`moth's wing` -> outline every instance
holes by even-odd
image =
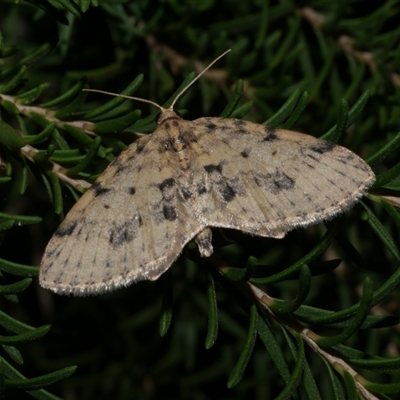
[[[196,133],[199,156],[196,161],[198,185],[205,184],[198,200],[201,209],[200,216],[205,224],[209,226],[233,228],[256,235],[279,238],[295,227],[306,226],[330,218],[352,206],[375,180],[374,175],[369,166],[355,154],[343,147],[303,134],[269,127],[235,119],[211,118],[202,118],[192,122],[192,130]]]
[[[170,161],[167,153],[160,154],[159,136],[156,130],[151,137],[142,138],[130,146],[112,163],[70,211],[48,244],[41,264],[39,284],[58,293],[71,293],[77,295],[82,295],[107,291],[144,279],[155,279],[169,268],[179,255],[184,245],[198,233],[203,227],[197,219],[191,217],[190,205],[181,201],[177,184],[178,180],[185,180],[174,160]]]

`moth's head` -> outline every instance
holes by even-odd
[[[160,125],[167,120],[174,119],[182,119],[179,113],[171,109],[166,109],[157,115],[156,120],[157,124]]]

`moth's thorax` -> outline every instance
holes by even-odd
[[[190,122],[182,119],[178,117],[169,118],[162,123],[159,128],[164,133],[162,134],[163,140],[162,138],[163,151],[168,152],[174,153],[180,157],[186,157],[186,155],[191,149],[193,145],[197,141],[195,136],[190,128]]]
[[[164,124],[168,139],[167,138],[167,143],[166,150],[170,152],[173,158],[174,158],[179,162],[181,170],[186,172],[190,170],[190,165],[192,149],[192,142],[191,138],[193,134],[188,127],[188,122],[181,119],[168,119]]]

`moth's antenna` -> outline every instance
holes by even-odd
[[[141,98],[124,95],[106,91],[91,89],[82,89],[82,91],[95,92],[113,96],[125,98],[127,99],[134,100],[150,104],[158,108],[163,112],[167,110],[161,106],[153,101]],[[183,93],[194,83],[208,70],[219,60],[229,52],[232,50],[230,48],[218,57],[211,63],[185,87],[180,91],[173,101],[171,105],[168,109],[173,110],[174,105]]]
[[[82,89],[82,91],[95,92],[124,98],[132,100],[136,100],[142,102],[148,103],[160,109],[161,111],[162,112],[167,110],[163,108],[163,107],[154,102],[153,101],[141,98],[124,95],[111,92],[104,91],[100,90],[90,89]]]
[[[218,61],[223,57],[229,52],[232,50],[230,49],[229,49],[226,51],[218,57],[211,63],[185,87],[180,91],[173,101],[170,107],[168,108],[171,110],[173,110],[175,104],[182,94],[193,84],[208,70]]]

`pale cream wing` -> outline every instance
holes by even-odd
[[[374,174],[366,163],[350,150],[334,144],[311,136],[285,130],[275,129],[241,120],[218,118],[202,118],[191,122],[192,129],[197,138],[198,156],[192,166],[193,174],[197,180],[199,212],[199,217],[207,226],[233,228],[256,235],[280,238],[293,228],[313,224],[332,217],[352,206],[375,180]]]
[[[41,264],[39,284],[58,293],[68,293],[79,295],[108,291],[144,279],[155,279],[169,268],[178,256],[186,243],[202,230],[203,226],[190,210],[190,203],[184,202],[177,182],[184,184],[185,180],[175,159],[170,160],[170,154],[160,151],[160,136],[164,133],[158,128],[153,135],[140,139],[123,152],[106,170],[70,211],[48,244]]]

